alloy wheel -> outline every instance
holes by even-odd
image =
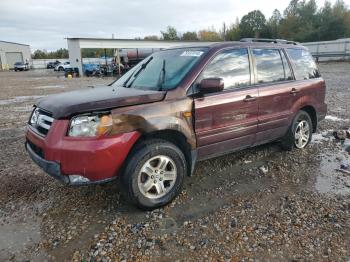
[[[295,146],[300,149],[304,148],[308,143],[310,138],[310,126],[307,120],[302,120],[300,121],[299,121],[295,130]]]
[[[177,171],[176,166],[174,162],[170,157],[162,155],[157,156],[153,157],[145,162],[140,171],[138,177],[138,186],[141,193],[146,197],[152,199],[157,199],[162,197],[169,193],[173,187],[176,181],[177,177]]]

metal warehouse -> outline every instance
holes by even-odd
[[[31,59],[31,53],[30,46],[25,44],[15,43],[11,42],[3,41],[0,40],[0,70],[6,70],[11,69],[13,68],[15,63],[18,62],[22,62],[32,64],[30,63]]]

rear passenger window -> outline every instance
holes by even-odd
[[[320,77],[320,74],[317,68],[316,64],[311,55],[307,50],[301,49],[290,49],[286,49],[286,50],[289,56],[293,62],[295,66],[295,75],[297,80],[304,80],[309,79],[316,78]]]
[[[248,49],[231,49],[223,52],[217,55],[207,66],[203,71],[198,79],[199,81],[206,78],[211,78],[216,77],[224,79],[224,89],[233,88],[238,88],[247,86],[251,84],[250,75],[250,70],[248,54]]]
[[[286,76],[285,71],[280,52],[278,49],[253,49],[253,54],[255,58],[257,73],[257,83],[266,83],[282,81],[289,79]]]

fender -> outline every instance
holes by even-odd
[[[326,106],[324,102],[325,100],[325,81],[321,78],[317,78],[319,79],[307,80],[303,80],[299,82],[304,83],[308,83],[307,85],[303,87],[300,91],[301,96],[300,97],[294,104],[292,108],[292,113],[293,111],[292,117],[294,118],[296,114],[300,109],[308,106],[313,108],[315,110],[317,117],[320,115],[325,115],[326,113]]]
[[[129,107],[119,108],[112,110],[113,126],[111,134],[119,134],[134,131],[139,131],[142,135],[156,131],[167,130],[174,130],[180,132],[186,137],[187,141],[191,147],[191,149],[196,149],[196,138],[193,126],[193,114],[192,116],[193,100],[190,98],[186,97],[180,100],[165,100],[158,102],[134,106]]]

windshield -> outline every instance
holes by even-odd
[[[148,90],[169,90],[175,88],[207,50],[207,48],[180,48],[180,49],[164,50],[153,54],[146,58],[115,82],[112,86],[120,86]]]

